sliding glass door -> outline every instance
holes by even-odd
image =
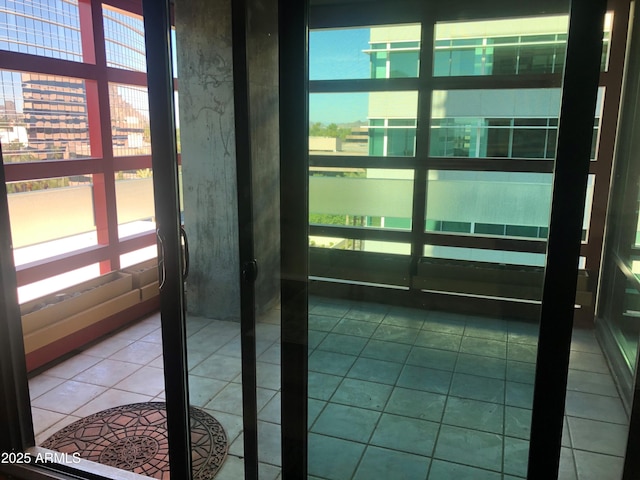
[[[566,53],[586,38],[601,47],[602,13],[573,11],[571,27],[568,5],[537,11],[498,12],[493,18],[487,8],[462,18],[444,7],[394,11],[311,5],[309,38],[308,156],[309,280],[307,407],[304,420],[307,426],[307,464],[294,464],[290,468],[306,468],[310,478],[372,478],[376,476],[412,478],[523,478],[557,471],[563,423],[563,405],[575,294],[569,287],[562,297],[550,295],[558,278],[544,278],[545,269],[576,278],[580,240],[587,225],[583,211],[593,184],[586,173],[592,151],[590,141],[581,146],[581,171],[564,168],[575,161],[566,149],[570,131],[581,128],[588,140],[599,123],[574,117],[571,96],[562,94],[562,72],[570,78],[580,69]],[[591,119],[601,117],[596,107],[598,54],[591,59],[590,89],[580,90]],[[575,182],[585,187],[570,199],[558,197],[559,182]],[[300,49],[284,47],[284,61],[292,71],[301,59]],[[290,156],[286,148],[282,168],[293,167],[305,152]],[[283,374],[295,379],[300,359],[284,366]],[[564,264],[556,255],[571,244],[571,262]],[[298,89],[280,99],[286,103],[300,102]],[[286,115],[306,115],[304,107],[280,109]],[[283,318],[297,311],[293,304],[283,303]],[[303,128],[282,122],[290,137]],[[564,309],[561,317],[551,318],[548,307]],[[576,207],[571,213],[557,206],[567,201]],[[297,21],[305,21],[303,9],[296,9]],[[571,226],[570,235],[563,233],[562,221]],[[301,425],[290,420],[292,431]]]

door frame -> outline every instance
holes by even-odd
[[[148,85],[154,182],[154,191],[164,193],[154,195],[159,240],[159,261],[162,287],[160,293],[169,441],[171,475],[176,478],[191,478],[191,449],[190,442],[188,373],[184,282],[188,273],[188,241],[181,224],[175,120],[175,113],[171,45],[171,14],[169,1],[143,0],[147,54]],[[244,450],[244,467],[246,480],[258,480],[258,461],[255,280],[257,273],[257,263],[254,257],[253,208],[248,74],[246,45],[247,9],[245,0],[232,0],[233,71],[235,134],[237,177],[239,257],[240,265],[240,309]]]
[[[188,368],[186,349],[186,311],[184,285],[185,262],[182,253],[182,248],[175,113],[171,48],[171,28],[169,0],[142,0],[147,62],[147,82],[149,105],[155,213],[158,242],[158,264],[160,283],[160,306],[168,438],[170,457],[170,473],[172,478],[191,478],[191,448],[189,411]]]
[[[528,478],[555,478],[558,472],[573,318],[585,196],[590,160],[590,143],[600,70],[600,54],[606,1],[584,2],[573,0],[570,5],[570,26],[567,49],[571,54],[565,66],[558,146],[554,175],[553,199],[543,295],[529,457]],[[308,197],[308,63],[308,43],[309,15],[306,1],[280,0],[280,71],[281,185],[287,185],[287,191],[281,194],[281,216],[284,226],[282,232],[282,326],[283,330],[282,359],[282,397],[283,479],[307,478],[307,426],[306,406],[301,406],[299,395],[306,395],[308,378],[307,363],[307,322],[299,316],[309,308],[299,297],[308,295],[308,237],[295,234],[308,230],[308,214],[301,200]],[[313,21],[324,27],[341,26],[366,25],[367,21],[393,23],[423,21],[420,11],[432,10],[442,19],[455,20],[454,10],[461,4],[424,7],[413,3],[399,5],[395,2],[393,11],[398,19],[390,19],[384,5],[376,4],[367,9],[327,4],[316,7],[312,13]],[[487,16],[486,5],[475,4],[468,9],[480,18]],[[511,2],[494,2],[508,11],[520,8]],[[586,139],[576,147],[575,138]],[[558,311],[562,312],[562,322],[558,322]],[[296,455],[296,459],[288,459],[286,455]],[[592,55],[576,54],[581,51]],[[417,82],[429,81],[421,78]]]

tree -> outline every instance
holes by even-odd
[[[329,125],[325,125],[320,122],[312,122],[309,127],[309,135],[311,136],[326,137],[339,138],[344,141],[351,131],[350,128],[341,127],[334,123],[330,123]]]

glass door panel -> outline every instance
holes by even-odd
[[[342,78],[343,91],[323,81],[335,78],[328,66],[333,51],[319,40],[365,33],[367,28],[310,31],[310,163],[309,196],[311,292],[308,325],[308,470],[312,478],[373,478],[377,476],[416,478],[526,478],[539,328],[539,310],[544,274],[561,91],[558,76],[543,85],[539,76],[563,71],[569,19],[566,15],[489,21],[369,27],[370,77],[354,73]],[[399,82],[381,62],[382,36],[389,56],[393,47],[416,49],[414,67],[423,83]],[[335,118],[351,97],[368,99],[367,113],[350,110],[352,117],[323,130],[323,107]],[[487,79],[477,91],[471,81],[454,79],[450,91],[444,77],[497,76],[511,74],[508,90]],[[394,151],[392,127],[410,129],[416,142],[410,150]],[[373,170],[381,180],[370,203],[365,201],[365,180]],[[386,78],[385,93],[365,95],[378,78]],[[323,152],[317,135],[336,138],[331,149]],[[344,148],[357,137],[363,137],[364,151]],[[401,301],[403,292],[423,295],[422,302]],[[408,185],[396,194],[393,184],[402,180]],[[348,222],[355,214],[364,215],[365,222]],[[386,250],[405,241],[409,249]],[[356,211],[359,202],[367,203],[369,210]],[[336,187],[341,182],[354,184],[348,189]],[[404,212],[389,219],[387,211]],[[399,118],[412,123],[393,125]],[[385,98],[385,109],[375,102]],[[355,132],[354,125],[369,134]]]
[[[191,9],[176,9],[176,48],[180,82],[180,143],[182,164],[183,224],[189,242],[190,270],[185,282],[188,373],[190,404],[216,418],[225,430],[228,452],[219,472],[220,478],[276,478],[281,468],[280,427],[280,384],[279,221],[278,184],[277,116],[271,100],[277,89],[276,40],[267,41],[255,32],[244,32],[241,10],[234,10],[233,25],[223,25],[212,17],[207,28],[208,41],[195,34],[201,27],[201,18],[208,16],[205,4],[199,14]],[[248,64],[248,76],[241,76],[252,56],[234,55],[230,45],[248,41],[249,49],[260,48],[264,58],[272,58],[271,69],[260,70],[272,82],[257,89],[252,83],[253,64]],[[227,65],[234,65],[234,74],[212,87],[206,79],[220,77],[220,58]],[[276,21],[274,13],[262,15],[253,25],[259,30],[272,28]],[[209,135],[211,122],[217,126]]]
[[[180,80],[178,121],[180,138],[182,200],[180,218],[188,242],[189,271],[184,280],[187,372],[189,407],[206,414],[221,426],[216,464],[221,478],[244,478],[245,472],[243,430],[245,426],[243,411],[243,353],[241,319],[241,292],[238,250],[238,231],[235,169],[231,167],[232,160],[227,150],[233,147],[233,82],[223,82],[210,93],[202,80],[207,76],[214,76],[220,57],[231,66],[233,62],[231,48],[231,31],[228,24],[215,33],[226,39],[225,43],[206,40],[206,45],[201,42],[207,37],[192,34],[200,28],[193,23],[206,13],[176,7],[175,56]],[[192,463],[194,470],[204,459],[194,443],[192,447]],[[210,121],[219,126],[214,135],[204,134]],[[229,139],[224,143],[219,140],[224,137]]]

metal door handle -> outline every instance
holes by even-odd
[[[188,239],[185,229],[181,225],[180,230],[180,234],[183,240],[183,244],[184,248],[183,253],[183,281],[186,280],[189,274],[190,267]]]
[[[164,244],[162,235],[159,228],[156,231],[156,237],[157,235],[159,249],[158,250],[158,262],[159,284],[159,289],[161,290],[165,284],[166,276],[166,272],[164,260]]]

